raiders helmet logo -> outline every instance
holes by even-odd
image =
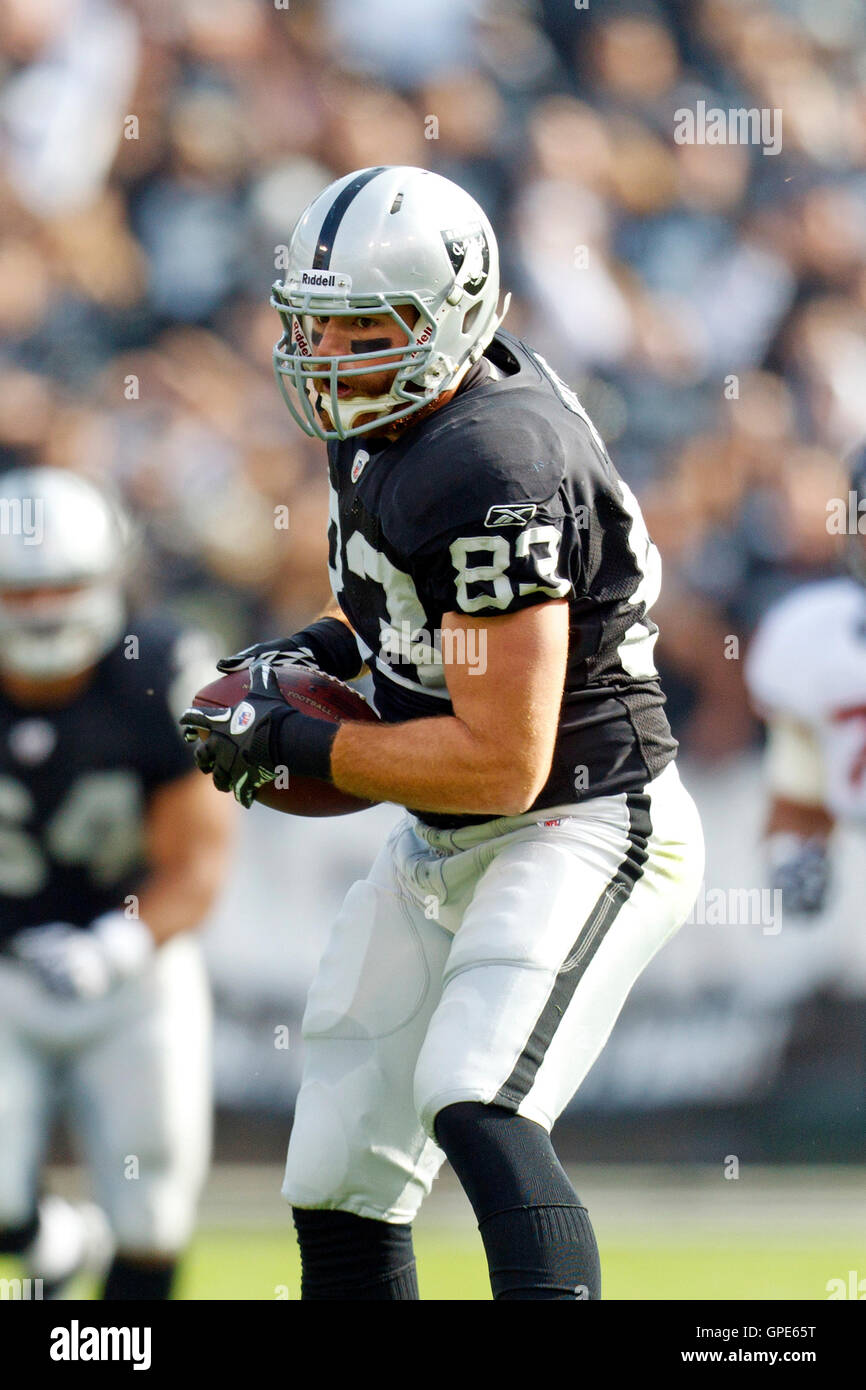
[[[456,284],[472,295],[479,294],[486,282],[489,274],[490,252],[486,235],[480,223],[473,223],[462,229],[449,229],[442,232],[443,239],[456,276]]]

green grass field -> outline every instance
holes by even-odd
[[[854,1255],[854,1242],[772,1245],[757,1241],[745,1246],[739,1242],[724,1245],[662,1244],[637,1248],[624,1244],[601,1246],[606,1299],[645,1300],[827,1299],[826,1281],[836,1273],[845,1278]],[[179,1297],[193,1299],[298,1299],[301,1274],[296,1249],[281,1233],[201,1232],[188,1257]],[[490,1299],[489,1283],[479,1240],[469,1232],[422,1234],[416,1241],[421,1299],[458,1301]]]
[[[715,1170],[597,1167],[571,1175],[591,1212],[601,1248],[604,1298],[611,1300],[827,1300],[830,1279],[866,1278],[866,1174],[854,1169],[764,1169],[746,1173],[739,1183],[725,1183]],[[300,1288],[299,1259],[289,1212],[279,1197],[279,1169],[220,1166],[213,1171],[202,1206],[201,1225],[185,1258],[177,1295],[182,1300],[297,1300]],[[452,1176],[438,1182],[415,1227],[421,1299],[454,1301],[490,1299],[485,1262],[471,1212]],[[50,1184],[74,1196],[80,1185],[63,1172]],[[20,1272],[10,1260],[0,1260],[0,1278],[11,1278]],[[70,1290],[70,1297],[92,1297],[92,1288],[82,1281]]]
[[[722,1245],[679,1243],[636,1247],[618,1243],[602,1247],[605,1298],[628,1300],[683,1300],[794,1299],[825,1300],[827,1279],[847,1276],[856,1254],[855,1243],[841,1241],[768,1245],[763,1241],[745,1245],[738,1242]],[[201,1230],[186,1258],[177,1297],[189,1300],[247,1300],[298,1299],[300,1284],[299,1259],[290,1231]],[[428,1300],[467,1301],[491,1298],[480,1243],[470,1232],[425,1233],[416,1240],[421,1297]],[[70,1292],[70,1297],[91,1298],[93,1289],[81,1280]],[[12,1261],[0,1261],[0,1277],[11,1278],[17,1273]]]

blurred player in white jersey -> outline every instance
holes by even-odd
[[[73,1274],[99,1266],[106,1274],[101,1296],[108,1299],[169,1298],[177,1259],[189,1236],[210,1152],[210,1003],[202,961],[191,931],[205,917],[222,879],[232,808],[197,774],[175,726],[175,687],[185,694],[207,662],[202,639],[163,619],[128,617],[121,586],[130,530],[120,511],[90,483],[61,469],[21,468],[0,476],[0,999],[0,1257],[18,1256],[28,1278],[41,1279],[43,1297],[60,1297]],[[40,1192],[40,1176],[56,1112],[63,1106],[90,1168],[98,1204],[76,1206]]]
[[[849,534],[847,546],[848,575],[803,585],[769,610],[752,641],[745,674],[753,702],[767,724],[767,774],[771,796],[766,847],[774,887],[783,890],[782,910],[805,918],[817,916],[824,907],[830,880],[830,851],[832,832],[837,821],[866,822],[866,536]],[[866,451],[863,447],[853,463],[850,486],[857,517],[866,512]]]

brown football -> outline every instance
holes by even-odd
[[[280,691],[287,703],[304,715],[333,722],[348,720],[359,722],[375,722],[379,717],[361,694],[350,686],[324,673],[292,665],[275,669]],[[289,775],[287,787],[279,787],[274,783],[265,784],[257,793],[256,800],[270,808],[289,814],[313,817],[343,815],[369,808],[374,803],[351,795],[320,779]],[[249,672],[244,670],[221,676],[198,692],[191,704],[205,712],[210,708],[231,706],[242,700],[249,690]]]

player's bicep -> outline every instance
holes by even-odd
[[[564,600],[552,600],[503,616],[475,618],[453,611],[444,615],[441,640],[445,676],[454,711],[476,737],[489,743],[493,755],[517,766],[532,767],[540,788],[548,773],[558,725],[568,653],[568,603]]]

